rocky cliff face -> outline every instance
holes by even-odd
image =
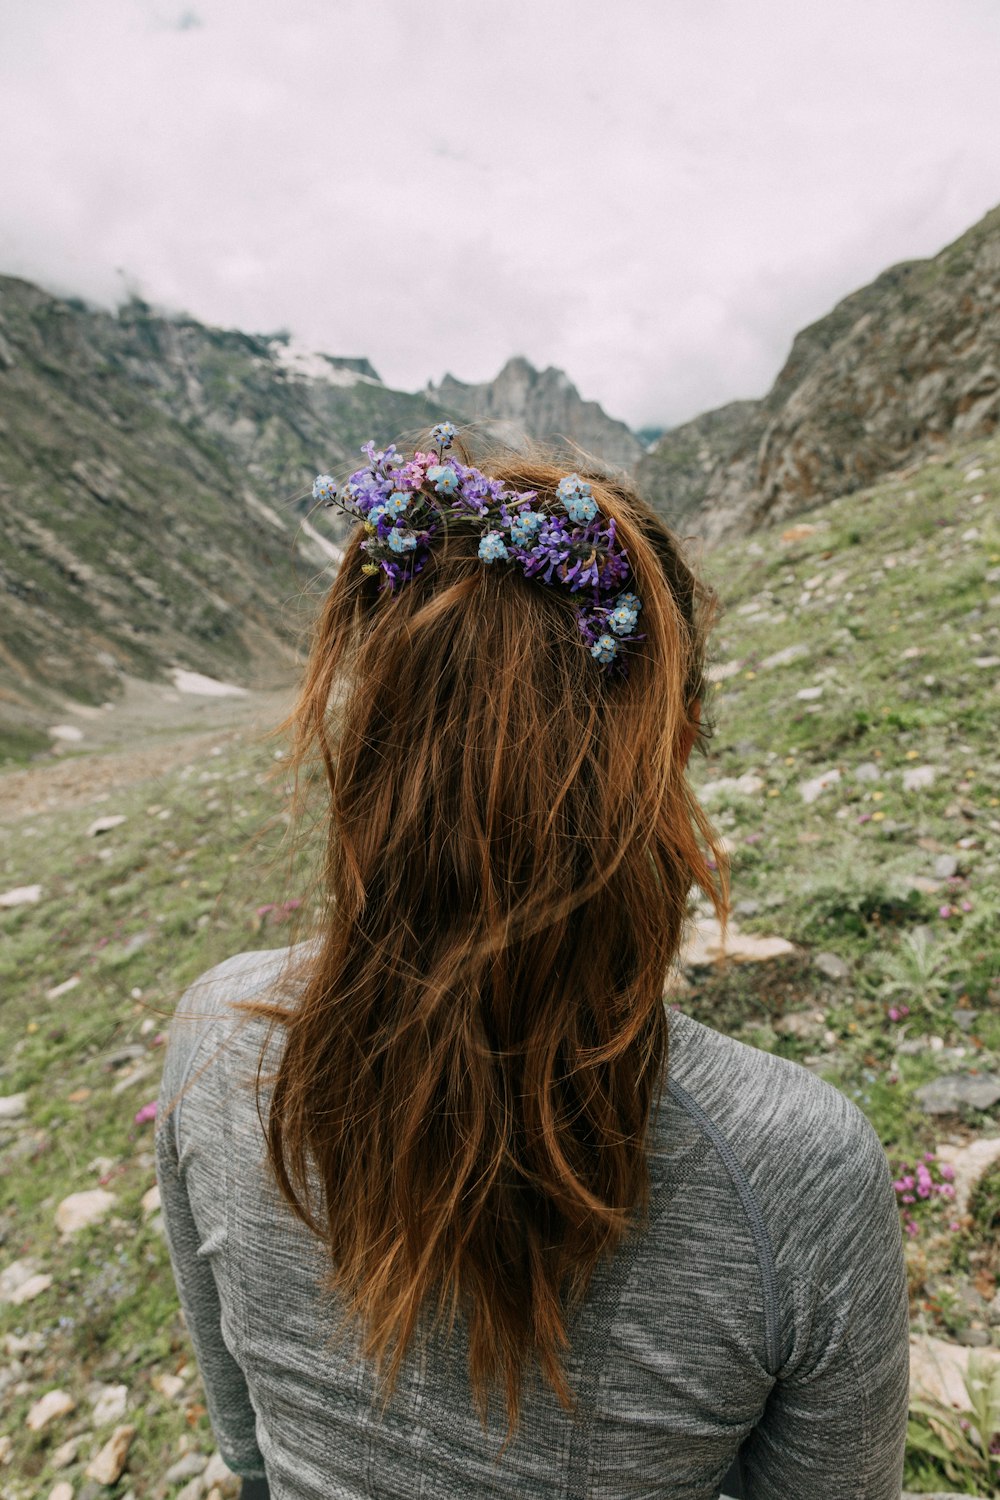
[[[869,485],[882,474],[920,458],[950,442],[990,435],[1000,423],[1000,211],[999,207],[932,259],[900,263],[839,303],[827,316],[800,332],[772,388],[761,401],[734,403],[668,432],[638,466],[639,484],[664,515],[711,539],[783,519],[827,499]]]
[[[439,386],[428,386],[427,397],[460,413],[467,420],[481,422],[487,431],[503,442],[516,443],[522,433],[562,448],[580,448],[610,467],[631,469],[645,452],[642,444],[626,425],[609,417],[596,402],[582,400],[575,386],[563,372],[551,367],[539,372],[525,358],[516,357],[509,360],[495,380],[482,385],[465,384],[446,374]]]
[[[367,437],[383,442],[454,415],[425,398],[386,389],[366,361],[304,354],[283,336],[257,337],[161,316],[135,300],[114,315],[52,296],[23,281],[0,277],[0,741],[43,727],[65,697],[95,704],[115,696],[124,672],[153,679],[174,664],[250,686],[289,682],[300,630],[312,613],[303,595],[323,586],[339,532],[333,510],[308,518],[314,474],[353,466]]]

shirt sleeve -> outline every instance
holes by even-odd
[[[203,1381],[209,1417],[221,1455],[231,1470],[244,1477],[265,1477],[265,1465],[256,1440],[256,1417],[243,1372],[223,1338],[220,1299],[210,1258],[214,1245],[203,1238],[195,1221],[178,1152],[179,1108],[158,1126],[155,1134],[156,1168],[166,1240],[182,1311]],[[181,1061],[169,1046],[160,1093],[161,1100],[169,1101],[183,1084]]]
[[[793,1279],[794,1335],[792,1350],[771,1392],[763,1416],[740,1452],[747,1500],[784,1500],[821,1494],[824,1500],[899,1500],[903,1471],[909,1391],[909,1331],[907,1282],[899,1216],[888,1163],[876,1133],[859,1110],[836,1170],[830,1172],[828,1199],[816,1216],[817,1251],[809,1274]]]

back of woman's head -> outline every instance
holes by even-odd
[[[641,638],[628,642],[626,670],[604,671],[582,640],[572,593],[480,558],[477,517],[451,519],[415,576],[391,592],[366,570],[358,529],[324,603],[294,715],[296,768],[321,755],[330,788],[322,925],[292,1004],[247,1006],[286,1028],[267,1121],[269,1155],[284,1195],[330,1246],[330,1281],[392,1389],[400,1361],[426,1314],[466,1318],[472,1387],[481,1415],[494,1382],[504,1391],[511,1428],[516,1425],[522,1372],[535,1362],[565,1405],[572,1400],[562,1367],[568,1313],[647,1202],[646,1134],[666,1063],[665,977],[678,952],[690,886],[700,884],[720,906],[710,832],[685,780],[686,752],[697,733],[709,601],[667,529],[625,483],[587,473],[594,501],[616,528],[642,608]],[[566,468],[550,459],[509,455],[477,459],[485,473],[553,510]],[[326,1190],[321,1225],[305,1201],[307,1154]]]

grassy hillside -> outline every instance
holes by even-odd
[[[322,541],[336,540],[338,523],[329,511],[305,525],[313,476],[322,469],[351,468],[363,442],[429,426],[448,413],[423,397],[390,390],[364,371],[316,357],[316,376],[288,366],[286,340],[209,327],[190,319],[163,317],[136,300],[112,314],[57,298],[15,277],[0,277],[0,761],[23,760],[49,745],[48,727],[59,721],[65,699],[92,705],[118,700],[125,674],[161,680],[173,664],[254,687],[272,685],[292,669],[299,621],[285,603],[330,562]]]
[[[707,1023],[809,1066],[844,1090],[870,1115],[897,1169],[926,1156],[935,1185],[947,1183],[939,1152],[1000,1133],[998,1106],[928,1115],[916,1091],[939,1075],[980,1082],[1000,1072],[1000,754],[996,734],[1000,673],[1000,441],[992,441],[807,514],[785,535],[775,529],[710,553],[704,565],[723,595],[712,687],[716,738],[693,775],[731,849],[733,902],[740,929],[790,938],[797,952],[769,963],[688,970],[676,1002]],[[85,1465],[112,1431],[90,1409],[97,1382],[127,1387],[126,1420],[138,1429],[113,1496],[173,1496],[185,1481],[163,1479],[185,1448],[214,1448],[154,1206],[142,1202],[153,1183],[152,1124],[134,1118],[156,1096],[166,1021],[184,986],[213,962],[242,949],[283,946],[307,885],[284,845],[285,775],[275,744],[232,730],[179,743],[175,761],[131,784],[84,778],[47,808],[43,780],[0,778],[4,831],[0,891],[39,884],[39,900],[0,911],[0,1096],[25,1094],[23,1112],[0,1120],[0,1272],[17,1260],[53,1282],[27,1301],[1,1303],[0,1429],[11,1435],[2,1481],[11,1500],[47,1494],[58,1477],[81,1483]],[[1000,1344],[991,1316],[1000,1272],[1000,1167],[993,1167],[960,1214],[945,1193],[903,1205],[914,1329],[987,1354]],[[1000,1495],[998,1463],[915,1413],[906,1473],[912,1487]],[[107,1217],[64,1241],[53,1215],[66,1195],[103,1184],[115,1197]],[[25,1426],[33,1402],[58,1386],[77,1406],[38,1432]],[[74,1434],[80,1447],[57,1473],[54,1456]],[[126,819],[104,833],[87,831],[107,814]]]

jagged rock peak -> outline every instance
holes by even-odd
[[[510,358],[493,381],[480,384],[463,383],[448,373],[437,386],[428,386],[428,397],[459,412],[470,421],[484,422],[503,441],[516,441],[520,434],[559,446],[579,447],[611,467],[631,468],[645,452],[642,444],[626,425],[608,416],[597,402],[583,400],[574,384],[564,372],[552,366],[539,372],[523,355]]]

